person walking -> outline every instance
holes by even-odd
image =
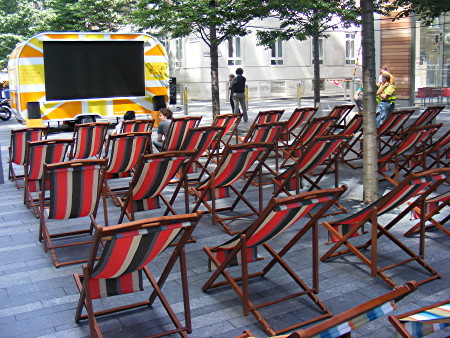
[[[391,76],[385,73],[382,76],[382,82],[378,89],[376,93],[377,95],[377,99],[378,105],[377,109],[376,124],[378,128],[387,117],[395,108],[396,95],[396,88],[390,81]]]
[[[248,121],[247,109],[245,98],[245,91],[246,79],[243,75],[243,68],[236,68],[236,77],[232,80],[230,85],[233,97],[234,105],[234,114],[239,114],[239,106],[243,114],[244,123]]]

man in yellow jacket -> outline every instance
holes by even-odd
[[[382,82],[377,91],[377,101],[378,105],[377,110],[376,124],[378,128],[387,117],[395,108],[396,95],[396,87],[390,82],[391,76],[385,73],[382,76]]]

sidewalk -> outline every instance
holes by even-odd
[[[24,127],[12,119],[6,122],[0,122],[0,135],[1,155],[5,183],[0,185],[0,258],[2,262],[0,269],[0,337],[88,337],[89,333],[87,320],[78,324],[74,322],[75,310],[79,298],[72,274],[81,272],[81,265],[54,268],[49,252],[44,254],[43,246],[38,240],[39,220],[23,205],[23,190],[19,190],[7,179],[9,135],[11,129]],[[250,329],[258,338],[266,336],[252,315],[243,318],[240,300],[232,290],[225,288],[206,293],[200,290],[211,273],[207,271],[207,259],[202,247],[220,244],[229,237],[219,225],[211,225],[210,218],[207,214],[201,221],[194,233],[197,241],[186,246],[193,332],[190,337],[218,337],[229,338],[239,334],[245,329]],[[334,315],[390,291],[389,287],[381,280],[370,276],[370,271],[351,256],[319,264],[320,274],[320,291],[317,295]],[[425,260],[444,277],[420,286],[418,290],[400,302],[395,313],[402,313],[450,297],[450,245],[448,237],[440,232],[432,231],[427,234]],[[166,317],[151,317],[162,306],[158,303],[152,310],[132,311],[125,314],[112,315],[98,320],[105,337],[139,337],[151,334],[169,323]],[[352,213],[362,208],[362,172],[340,165],[340,184],[346,184],[349,188],[340,201]],[[292,323],[315,310],[305,301],[290,301],[284,306],[275,306],[274,310],[264,311],[268,321],[276,327],[282,327]],[[311,283],[311,244],[308,235],[285,257],[291,266],[307,283]],[[250,288],[261,298],[293,287],[293,284],[279,268],[266,277],[250,283]],[[258,111],[273,109],[284,109],[290,113],[297,105],[296,100],[249,101],[249,122],[239,127],[242,134],[247,130]],[[355,331],[353,337],[394,337],[395,333],[385,316]],[[212,124],[211,102],[194,101],[189,104],[189,115],[203,115],[201,126]],[[180,284],[176,277],[170,277],[163,289],[177,313],[183,311],[178,297]],[[400,283],[424,276],[416,269],[401,268],[393,272],[394,279]],[[415,250],[418,246],[418,238],[403,239],[402,234],[413,224],[406,216],[393,232]],[[388,242],[380,242],[380,259],[384,260],[399,254],[399,249]],[[319,226],[319,255],[324,254],[328,247],[325,243],[327,236],[324,226]],[[108,213],[111,225],[117,221],[119,212],[109,200]],[[438,122],[444,123],[446,130],[450,127],[450,109],[439,114]],[[274,241],[275,248],[289,239],[295,230],[289,230]],[[449,328],[438,332],[430,337],[444,337],[450,335]],[[229,103],[222,101],[220,113],[230,113]],[[390,185],[384,183],[379,186],[381,194],[391,189]],[[63,138],[72,136],[68,131],[51,137]],[[143,293],[136,296],[147,298],[151,288],[146,287]],[[332,99],[325,99],[322,104],[331,106],[337,103]],[[185,113],[171,106],[176,116],[181,116]],[[302,100],[302,106],[313,105],[311,100]],[[103,211],[99,208],[98,222],[102,223]],[[386,218],[398,214],[400,210],[394,209]],[[257,192],[253,189],[246,197],[253,198]],[[269,197],[272,189],[266,188],[264,196]],[[329,221],[340,217],[332,216],[325,219]],[[162,267],[156,265],[155,276]],[[262,254],[267,258],[267,253],[261,250]]]

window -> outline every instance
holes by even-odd
[[[283,65],[283,48],[282,41],[280,40],[275,42],[270,46],[271,56],[271,60],[270,58],[271,65]]]
[[[182,44],[182,40],[181,38],[177,38],[176,40],[175,38],[175,67],[180,67],[182,66],[183,52]]]
[[[323,46],[324,42],[323,38],[319,38],[318,42],[319,56],[319,64],[323,64],[323,50],[324,52]],[[314,64],[314,59],[312,55],[312,64]],[[311,49],[311,50],[313,54],[313,46]]]
[[[241,38],[239,37],[231,37],[233,38],[228,38],[228,65],[242,65],[242,61],[241,42]]]
[[[345,64],[348,65],[352,65],[356,64],[355,51],[355,33],[346,33],[345,48]]]

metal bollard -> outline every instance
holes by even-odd
[[[245,99],[247,110],[248,112],[249,108],[248,102],[249,98],[249,94],[248,85],[246,85],[245,88]]]
[[[186,86],[184,87],[183,96],[184,112],[185,115],[188,115],[188,91]]]
[[[301,99],[302,97],[301,88],[302,90],[301,86],[301,82],[299,82],[297,86],[297,98],[298,102],[297,105],[300,109],[301,105]]]

